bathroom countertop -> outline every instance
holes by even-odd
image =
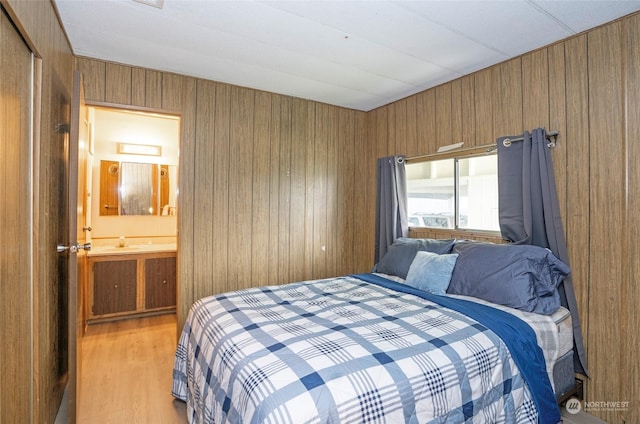
[[[112,246],[96,246],[86,253],[89,256],[116,255],[131,254],[139,254],[161,252],[176,252],[176,244],[139,244],[125,245],[124,247]]]

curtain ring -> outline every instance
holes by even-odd
[[[510,147],[511,143],[511,140],[508,138],[506,138],[503,142],[503,146],[506,147]]]
[[[404,162],[404,157],[400,156],[401,157],[397,157],[396,160],[397,163],[400,164]]]

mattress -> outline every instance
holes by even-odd
[[[573,347],[573,330],[570,312],[567,308],[561,307],[551,315],[544,315],[520,310],[496,304],[470,296],[454,295],[450,294],[446,296],[463,299],[490,306],[504,311],[516,316],[529,324],[536,334],[538,344],[542,349],[544,355],[547,372],[550,380],[555,391],[554,368],[559,358],[571,351]],[[396,276],[378,273],[382,277],[398,282],[402,282],[405,280]],[[551,330],[554,326],[556,330]]]
[[[493,314],[505,316],[499,320],[511,322],[507,338],[499,338],[494,332],[465,314],[417,297],[347,276],[334,279],[244,290],[202,299],[195,304],[188,317],[176,352],[173,395],[186,401],[190,422],[307,422],[431,422],[497,421],[512,422],[556,422],[553,397],[542,399],[540,391],[525,383],[526,376],[534,367],[538,375],[531,383],[539,382],[545,371],[542,352],[533,355],[538,337],[551,346],[560,345],[553,335],[544,336],[545,331],[557,332],[555,321],[546,319],[533,334],[525,324],[491,308]],[[514,353],[501,341],[518,341],[524,348]],[[449,298],[448,304],[466,304],[473,303]],[[516,356],[525,367],[516,366]]]

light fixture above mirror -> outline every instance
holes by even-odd
[[[162,147],[158,145],[154,145],[123,143],[118,143],[118,153],[121,154],[148,155],[146,156],[162,156]]]

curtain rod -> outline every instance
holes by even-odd
[[[557,137],[559,133],[558,131],[550,131],[546,133],[546,137],[549,141],[547,144],[548,147],[555,147],[556,143]],[[520,142],[524,140],[522,136],[521,137],[509,138],[505,138],[503,141],[503,145],[508,148],[512,143],[516,142]],[[493,151],[497,149],[497,144],[493,145],[487,149],[487,153]]]
[[[548,147],[555,147],[558,134],[558,131],[550,131],[546,133],[546,138],[549,139]],[[512,142],[519,142],[524,140],[524,138],[522,137],[517,137],[515,138],[507,138],[503,140],[503,145],[506,147],[510,146]]]
[[[477,154],[488,153],[498,149],[495,141],[494,143],[484,145],[466,148],[461,148],[435,153],[404,158],[405,162],[416,161],[424,161],[433,158],[441,158],[445,159],[449,157],[457,157],[466,154],[472,155]],[[549,139],[548,147],[555,147],[557,137],[559,133],[558,131],[549,131],[546,135],[547,139]],[[509,138],[505,139],[502,144],[507,143],[505,146],[507,146],[514,142],[519,142],[525,139],[522,137]]]

